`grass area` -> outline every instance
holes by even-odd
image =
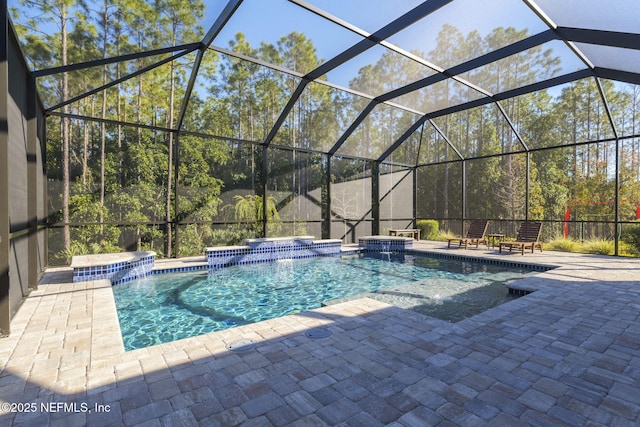
[[[596,239],[584,242],[583,247],[585,252],[591,254],[609,255],[613,255],[615,250],[615,245],[614,241],[607,240],[601,239]]]
[[[558,237],[543,243],[544,250],[590,254],[605,255],[614,255],[615,251],[615,244],[613,240],[601,239],[593,239],[582,241],[575,240],[570,238]],[[634,247],[623,241],[619,241],[619,255],[626,256],[636,257],[640,254],[634,252]],[[439,230],[437,236],[434,240],[441,241],[446,241],[451,238],[460,237],[451,231]]]
[[[450,239],[459,237],[461,237],[450,231],[440,230],[439,229],[437,236],[437,240],[440,241],[448,241],[448,239]]]
[[[544,249],[555,251],[605,255],[614,255],[615,249],[615,244],[613,240],[601,239],[592,239],[581,242],[576,240],[560,237],[544,243]],[[633,248],[624,242],[620,241],[619,244],[619,254],[625,256],[638,256],[633,252]]]
[[[582,245],[581,243],[572,239],[559,238],[556,238],[544,244],[544,248],[549,250],[567,252],[572,252],[581,253]]]

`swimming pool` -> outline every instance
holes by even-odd
[[[324,303],[347,297],[363,294],[450,321],[457,321],[511,300],[504,284],[533,273],[529,270],[464,261],[440,259],[399,253],[368,253],[338,257],[324,257],[235,266],[189,273],[158,274],[128,283],[114,286],[113,291],[126,350],[136,349],[295,313],[320,307]]]

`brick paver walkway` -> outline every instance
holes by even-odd
[[[366,298],[299,314],[124,353],[109,283],[70,284],[69,272],[50,272],[38,290],[31,293],[13,320],[11,337],[0,340],[0,401],[13,403],[0,409],[0,425],[101,425],[322,426],[326,425],[365,426],[473,426],[640,425],[640,260],[545,252],[532,255],[502,255],[511,260],[562,265],[557,269],[524,279],[522,286],[537,291],[454,325]],[[424,249],[496,258],[497,252],[481,250],[447,250],[439,243],[420,243]],[[242,337],[256,342],[254,349],[237,352],[226,350],[226,344]],[[328,338],[308,338],[303,332],[320,327],[333,333]]]

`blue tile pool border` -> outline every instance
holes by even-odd
[[[94,266],[78,267],[73,267],[73,283],[109,279],[113,285],[128,282],[149,275],[155,264],[155,254],[148,254],[148,255],[134,258],[134,259]]]
[[[375,251],[379,252],[384,251],[405,251],[412,248],[414,240],[411,238],[388,236],[369,236],[365,237],[361,237],[357,240],[360,247],[367,251]]]
[[[245,246],[205,248],[205,254],[209,268],[216,268],[228,266],[269,262],[287,259],[298,259],[322,256],[340,255],[342,241],[338,239],[314,240],[309,235],[304,237],[264,239],[247,239]]]
[[[342,249],[342,242],[338,239],[314,241],[299,239],[291,243],[279,238],[275,244],[263,241],[247,246],[207,248],[205,252],[205,261],[196,265],[165,268],[155,266],[155,254],[128,261],[117,262],[105,265],[73,268],[73,283],[96,280],[109,279],[114,286],[152,275],[201,271],[223,268],[229,266],[271,262],[287,259],[301,259],[322,256],[337,256],[372,252],[376,253],[388,251],[438,259],[456,260],[512,268],[526,269],[537,272],[542,272],[556,268],[556,266],[525,262],[489,258],[458,254],[449,254],[413,248],[409,239],[399,239],[373,238],[368,241],[362,242],[360,246]],[[532,291],[515,288],[513,292],[524,296]]]
[[[543,265],[530,263],[488,259],[462,255],[446,254],[421,250],[412,249],[403,251],[393,251],[406,254],[425,257],[464,261],[513,268],[520,268],[538,272],[544,272],[556,268],[556,266]],[[202,264],[196,266],[165,268],[157,268],[151,271],[152,275],[171,273],[178,273],[194,271],[202,271],[211,269],[224,268],[225,266],[210,267],[208,264],[203,262]],[[326,255],[324,256],[344,256],[370,252],[381,252],[381,251],[359,248],[350,248],[338,254]]]

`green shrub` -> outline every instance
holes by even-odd
[[[640,222],[637,221],[633,224],[629,224],[624,226],[622,230],[621,240],[628,245],[630,252],[636,254],[640,254]]]
[[[583,251],[584,253],[604,255],[613,255],[615,250],[614,241],[610,240],[600,239],[591,239],[593,240],[586,241],[583,245]]]
[[[581,252],[581,243],[572,239],[559,237],[561,238],[555,238],[549,242],[545,242],[545,249],[554,251],[571,252]]]
[[[96,242],[83,243],[75,241],[73,241],[70,248],[59,251],[53,255],[53,262],[57,265],[69,265],[73,256],[84,255],[98,254],[115,253],[124,251],[124,249],[108,241],[104,241],[100,243]]]
[[[416,224],[417,228],[421,230],[421,239],[428,240],[435,240],[438,238],[439,228],[439,223],[435,220],[418,220]]]
[[[621,256],[629,256],[634,257],[638,255],[633,247],[627,243],[621,240],[620,239],[618,248],[620,257]]]

